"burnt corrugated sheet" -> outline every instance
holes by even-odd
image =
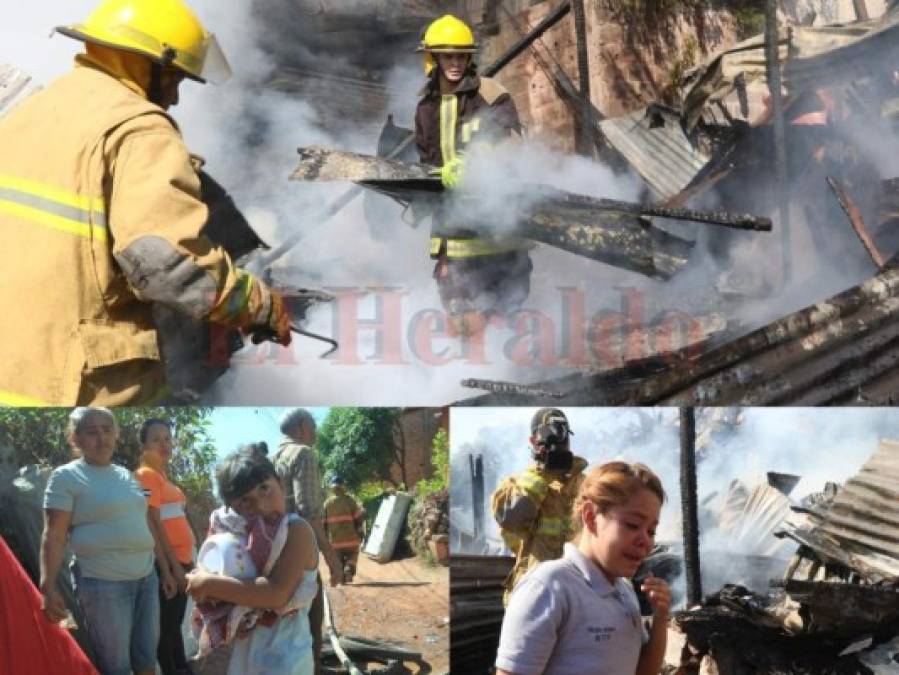
[[[899,12],[894,10],[876,21],[857,24],[861,34],[858,39],[850,43],[807,58],[788,60],[784,65],[785,85],[792,90],[813,89],[838,85],[869,77],[879,71],[888,72],[899,59]]]
[[[782,532],[777,536],[786,536],[810,548],[824,562],[837,564],[848,568],[869,582],[899,581],[899,440],[882,440],[874,454],[868,459],[856,475],[849,479],[832,500],[818,502],[806,509],[798,509],[784,524]]]
[[[546,404],[593,405],[681,405],[692,406],[870,404],[887,406],[899,400],[899,271],[892,260],[884,271],[855,287],[779,319],[748,334],[701,353],[686,350],[652,363],[637,362],[618,369],[539,383],[539,389],[557,394],[552,398],[510,394],[490,394],[462,403],[475,405]]]
[[[501,585],[512,569],[514,558],[507,556],[471,556],[453,555],[450,560],[450,669],[452,673],[484,674],[489,673],[495,661],[504,610],[502,602],[503,589]]]
[[[899,440],[883,440],[874,454],[867,460],[858,473],[846,482],[825,514],[820,529],[839,541],[870,549],[894,558],[899,566]]]
[[[682,127],[680,117],[675,111],[659,106],[651,106],[617,118],[602,120],[600,126],[608,142],[620,152],[660,199],[668,199],[680,193],[709,161],[709,157],[693,146]]]
[[[731,485],[720,513],[718,526],[726,536],[727,546],[730,552],[750,552],[770,557],[780,555],[788,557],[790,552],[784,542],[772,537],[773,533],[790,513],[790,500],[783,493],[767,484],[758,484],[748,490],[740,481],[734,481]]]

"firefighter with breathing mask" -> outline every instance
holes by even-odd
[[[429,24],[419,48],[424,54],[424,65],[427,81],[421,93],[415,116],[415,136],[421,162],[437,167],[445,188],[456,189],[464,184],[464,156],[469,145],[482,142],[492,144],[521,136],[521,127],[516,107],[509,93],[495,80],[478,75],[474,57],[478,49],[471,29],[455,16],[447,15]],[[453,332],[463,335],[478,332],[489,314],[509,314],[518,309],[528,296],[532,266],[528,251],[532,245],[519,238],[489,235],[490,223],[474,223],[458,213],[454,200],[448,200],[432,214],[431,257],[437,261],[434,272],[441,300]]]
[[[82,24],[58,27],[57,32],[85,43],[85,53],[77,55],[74,70],[23,102],[0,121],[0,227],[10,251],[0,273],[1,334],[6,342],[0,372],[0,405],[115,405],[145,403],[165,396],[164,376],[151,303],[160,303],[192,317],[248,331],[286,345],[290,343],[290,319],[281,297],[252,275],[235,267],[227,254],[201,234],[209,212],[201,200],[199,176],[177,125],[165,110],[178,102],[178,86],[185,77],[202,83],[221,81],[231,73],[215,38],[181,0],[103,0]]]
[[[570,449],[571,432],[566,416],[560,409],[542,408],[532,417],[530,442],[533,463],[521,474],[503,479],[492,496],[492,510],[500,529],[503,540],[515,556],[515,564],[504,584],[504,604],[506,604],[513,588],[528,570],[540,562],[561,558],[564,544],[573,532],[569,516],[588,461],[574,455]]]

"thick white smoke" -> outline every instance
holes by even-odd
[[[414,229],[402,221],[400,208],[387,200],[372,234],[360,198],[331,219],[321,217],[327,206],[352,186],[348,184],[303,184],[286,180],[296,164],[296,147],[319,144],[372,154],[383,117],[381,113],[362,124],[349,124],[292,92],[265,86],[274,77],[291,80],[279,61],[283,52],[303,53],[315,75],[346,71],[340,49],[318,54],[312,41],[304,43],[305,20],[300,14],[282,21],[278,32],[260,24],[252,3],[224,3],[214,0],[194,0],[191,4],[208,27],[216,33],[233,66],[234,78],[219,87],[183,83],[180,104],[172,110],[191,150],[207,158],[207,170],[227,188],[264,239],[274,247],[291,233],[302,232],[299,244],[273,266],[276,280],[298,286],[360,292],[359,306],[324,306],[312,311],[308,329],[342,339],[343,358],[318,360],[322,345],[298,337],[291,349],[247,349],[239,354],[232,368],[206,400],[217,403],[275,403],[381,404],[394,403],[439,404],[473,395],[458,384],[464,377],[532,382],[613,363],[621,354],[594,354],[572,340],[594,316],[617,315],[621,324],[652,325],[669,309],[702,316],[717,298],[712,289],[717,272],[700,242],[687,269],[668,283],[656,281],[545,246],[531,252],[535,267],[526,311],[512,322],[496,321],[487,328],[484,346],[441,335],[441,309],[428,256],[428,223]],[[496,227],[506,226],[529,204],[529,183],[543,183],[590,196],[635,199],[638,183],[579,158],[562,157],[534,144],[500,148],[494,156],[473,157],[468,176],[488,202]],[[7,17],[0,29],[6,46],[1,57],[46,82],[67,71],[80,45],[60,36],[46,38],[53,25],[82,21],[95,2],[48,0],[34,9],[24,7]],[[730,308],[731,315],[750,328],[859,281],[872,271],[840,265],[828,276],[827,285],[795,283],[795,291]],[[416,94],[423,82],[418,56],[403,51],[382,83],[387,108],[398,125],[411,126]],[[748,269],[776,263],[776,235],[748,235],[734,256]],[[674,232],[692,239],[703,229],[692,225],[665,223]],[[342,17],[369,9],[354,3],[340,7]],[[334,44],[354,39],[351,34],[333,33]],[[364,322],[381,321],[386,323],[380,334]],[[396,295],[402,297],[395,317],[391,303]],[[380,48],[389,53],[397,47],[385,42]],[[345,333],[348,323],[356,324],[357,332]],[[295,40],[286,39],[295,24]],[[343,86],[334,79],[332,93]]]
[[[697,410],[698,501],[714,512],[734,479],[750,488],[765,481],[769,471],[802,476],[789,497],[795,502],[822,489],[827,481],[842,483],[855,474],[883,438],[899,438],[899,411],[888,409],[748,408],[720,413],[725,409],[701,409]],[[588,460],[592,466],[615,459],[644,462],[660,476],[668,498],[662,512],[657,542],[680,545],[679,412],[674,408],[564,408],[573,432],[572,451]],[[454,408],[451,412],[451,502],[454,521],[464,529],[471,529],[472,495],[467,456],[481,454],[485,469],[485,522],[488,539],[498,540],[500,534],[490,511],[490,496],[502,478],[524,470],[530,460],[528,441],[530,419],[536,409],[514,408]],[[714,592],[723,581],[744,581],[739,570],[729,569],[735,558],[728,555],[728,536],[706,524],[701,531],[701,553],[705,593]],[[710,418],[738,420],[737,423],[709,425]],[[762,555],[761,550],[740,550],[743,556]]]

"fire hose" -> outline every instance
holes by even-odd
[[[334,625],[327,591],[323,587],[322,591],[324,603],[324,611],[325,625],[328,637],[335,654],[344,668],[352,675],[365,675],[362,671],[358,669],[340,645],[340,638]]]
[[[369,675],[374,672],[386,674],[397,672],[408,672],[401,665],[407,661],[418,664],[418,674],[423,675],[431,671],[430,666],[422,660],[422,653],[389,644],[357,637],[342,637],[335,626],[327,590],[323,588],[324,618],[327,636],[335,656],[349,675]],[[387,669],[368,671],[360,669],[353,661],[349,654],[357,655],[369,661],[376,661],[387,664]]]

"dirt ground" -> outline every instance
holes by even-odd
[[[374,640],[391,642],[422,653],[423,660],[435,675],[442,675],[449,671],[449,568],[424,564],[415,557],[380,564],[362,555],[352,584],[327,589],[336,630],[343,636],[356,636]],[[327,579],[327,570],[322,569],[323,578]]]
[[[352,584],[332,588],[326,586],[335,626],[341,636],[388,642],[407,649],[421,652],[423,663],[427,666],[419,671],[422,675],[429,672],[435,675],[443,675],[449,671],[449,578],[448,567],[429,566],[414,557],[379,564],[362,555]],[[227,668],[228,650],[219,650],[194,667],[198,675],[223,675]],[[322,563],[321,570],[325,585],[328,578],[327,567]],[[414,672],[415,666],[407,663]]]

